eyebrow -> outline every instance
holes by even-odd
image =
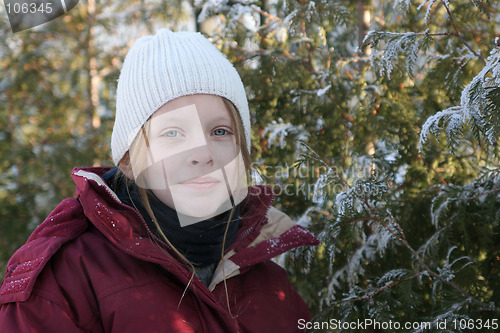
[[[151,128],[155,129],[167,127],[181,123],[181,124],[185,124],[187,122],[197,124],[201,124],[199,117],[194,119],[190,117],[185,113],[172,113],[171,111],[167,111],[167,112],[158,116],[151,118]]]
[[[154,114],[151,118],[151,120],[161,118],[167,118],[170,120],[178,121],[179,120],[185,120],[186,118],[186,112],[181,111],[180,108],[178,109],[176,109],[164,112],[160,115],[156,115]]]
[[[212,123],[228,123],[234,126],[234,124],[231,118],[232,117],[219,116],[215,118],[214,118],[209,121],[210,125]]]

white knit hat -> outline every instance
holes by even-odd
[[[130,49],[124,61],[118,82],[116,101],[116,115],[111,140],[112,157],[115,164],[119,162],[130,147],[140,129],[153,113],[166,103],[176,98],[188,95],[199,94],[210,94],[223,97],[232,102],[238,111],[244,127],[247,146],[250,151],[250,120],[248,104],[244,87],[240,77],[235,68],[215,46],[199,33],[189,32],[173,32],[167,29],[161,29],[153,36],[144,36],[137,40]]]

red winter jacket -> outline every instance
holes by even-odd
[[[9,261],[5,277],[0,288],[0,332],[61,333],[102,332],[130,333],[147,332],[297,332],[299,319],[309,320],[309,312],[304,302],[289,283],[285,271],[270,259],[296,246],[317,244],[317,239],[305,229],[294,224],[286,215],[271,207],[272,195],[265,193],[266,187],[250,187],[251,211],[243,217],[238,235],[226,254],[225,259],[217,268],[209,288],[196,277],[189,283],[192,275],[185,265],[151,240],[151,234],[139,213],[121,202],[100,176],[109,169],[103,168],[73,169],[72,176],[76,184],[76,197],[63,200]],[[227,277],[225,286],[222,273]]]

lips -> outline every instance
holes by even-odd
[[[206,177],[198,177],[179,183],[179,185],[182,185],[195,190],[208,190],[213,188],[219,184],[220,182],[221,181],[216,178],[208,176],[204,176]]]

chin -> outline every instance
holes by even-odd
[[[181,214],[197,218],[209,219],[225,211],[224,202],[216,201],[205,198],[192,198],[188,205],[176,205],[176,211]],[[228,207],[231,207],[230,202]]]

